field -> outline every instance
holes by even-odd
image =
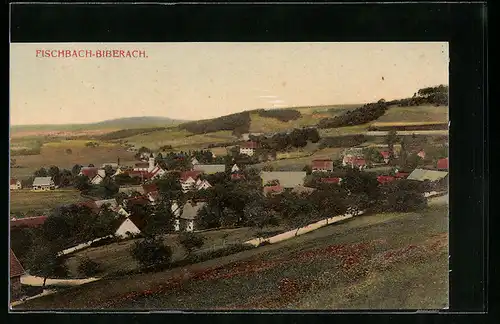
[[[131,256],[129,250],[138,239],[134,239],[115,243],[100,247],[89,248],[81,251],[74,254],[66,261],[71,275],[75,277],[78,276],[77,268],[80,260],[84,257],[88,257],[93,260],[100,263],[103,271],[102,275],[107,275],[121,271],[134,270],[139,266]],[[205,241],[201,251],[211,250],[220,248],[227,244],[243,243],[245,241],[255,237],[255,230],[248,228],[239,228],[235,229],[227,229],[212,231],[200,232]],[[173,249],[173,261],[178,261],[184,258],[186,254],[185,250],[178,243],[176,234],[165,235],[164,242]],[[269,230],[276,231],[276,227]]]
[[[184,267],[156,273],[140,274],[106,279],[29,301],[15,308],[33,310],[93,308],[104,309],[188,309],[197,310],[208,309],[217,310],[240,309],[399,309],[440,309],[448,307],[448,225],[447,208],[443,206],[433,206],[420,213],[395,213],[361,216],[349,221],[323,228],[287,241]]]
[[[61,141],[57,142],[50,142],[43,145],[39,155],[26,155],[14,156],[17,167],[10,169],[12,178],[24,179],[32,175],[34,171],[42,167],[49,167],[53,165],[63,168],[70,169],[76,164],[87,165],[91,163],[97,166],[109,162],[116,162],[118,157],[120,158],[120,163],[125,163],[134,161],[134,153],[127,152],[125,148],[115,144],[102,144],[97,147],[85,147],[83,143],[88,141]],[[66,149],[72,149],[72,154],[66,153]]]
[[[311,164],[311,161],[315,159],[336,159],[340,158],[343,148],[324,148],[317,151],[310,155],[303,157],[284,159],[262,163],[256,164],[255,167],[257,168],[261,168],[265,166],[269,166],[273,167],[275,171],[283,170],[298,171],[302,171],[305,165]]]
[[[180,150],[199,149],[207,146],[212,143],[229,143],[238,139],[232,135],[230,131],[222,131],[204,134],[196,135],[184,130],[179,130],[175,128],[165,130],[154,132],[147,134],[139,135],[130,137],[123,139],[138,147],[145,146],[152,149],[157,149],[162,146],[166,145],[170,145],[175,149]]]
[[[23,189],[24,190],[14,190],[10,191],[10,212],[15,213],[17,212],[28,213],[32,216],[37,216],[51,211],[55,207],[60,205],[73,203],[84,200],[76,190],[57,190],[46,192],[35,192]]]
[[[441,106],[437,107],[433,106],[417,106],[413,107],[390,107],[385,114],[376,120],[378,122],[444,122],[444,123],[448,122],[448,112],[449,110],[447,106]]]

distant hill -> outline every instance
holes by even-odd
[[[48,131],[72,131],[87,130],[110,129],[121,129],[159,127],[172,126],[185,121],[181,120],[175,120],[167,117],[146,116],[142,117],[131,117],[112,119],[94,123],[80,124],[57,124],[27,125],[10,125],[11,132],[25,132]]]

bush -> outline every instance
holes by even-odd
[[[296,120],[300,118],[302,116],[300,112],[296,110],[290,109],[273,109],[269,110],[259,110],[258,115],[262,117],[273,118],[283,122],[287,122],[292,120]]]
[[[325,137],[321,140],[319,148],[328,148],[349,147],[353,147],[361,144],[367,141],[367,139],[364,135],[361,134],[357,135],[350,135],[330,137]]]
[[[178,240],[179,242],[188,253],[189,254],[191,254],[194,249],[198,249],[202,247],[204,243],[204,238],[200,235],[195,233],[189,232],[185,232],[187,233],[183,233],[178,236]]]
[[[80,261],[78,268],[78,272],[83,275],[87,277],[92,277],[96,275],[101,272],[101,264],[90,259],[90,258],[86,257]]]
[[[375,120],[384,115],[388,108],[387,102],[380,100],[379,102],[366,104],[352,111],[348,111],[342,115],[331,118],[327,118],[323,119],[318,123],[318,127],[323,129],[328,128],[333,128],[349,126],[358,125],[364,124]]]
[[[250,113],[248,111],[206,120],[185,123],[178,126],[180,127],[178,128],[186,130],[192,133],[199,134],[209,133],[213,132],[222,131],[233,131],[237,130],[238,132],[245,133],[249,133],[250,121],[251,123]]]
[[[147,238],[138,242],[133,245],[130,252],[133,258],[144,268],[156,266],[169,263],[171,259],[173,252],[170,246],[165,245],[161,239],[154,237],[150,238]]]

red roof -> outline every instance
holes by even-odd
[[[396,177],[390,176],[378,176],[377,179],[378,182],[382,184],[386,183],[391,182],[396,179],[394,178]]]
[[[144,170],[141,171],[137,170],[132,170],[134,171],[129,171],[128,175],[131,177],[141,177],[148,178],[150,177],[150,173],[148,171]]]
[[[256,149],[258,147],[258,143],[253,141],[248,141],[246,142],[241,145],[243,148],[247,148]]]
[[[447,171],[448,167],[448,158],[442,158],[444,159],[439,159],[437,162],[437,169],[442,169],[442,170],[446,169]]]
[[[16,185],[17,183],[17,179],[10,179],[10,185]]]
[[[381,152],[380,152],[384,159],[388,159],[390,156],[390,152],[388,151],[383,151]]]
[[[341,178],[337,177],[333,177],[331,178],[320,178],[320,182],[324,183],[328,183],[337,184],[341,182]]]
[[[185,181],[190,177],[194,179],[192,180],[195,180],[203,173],[200,171],[185,171],[180,174],[180,179],[181,181]]]
[[[351,163],[358,166],[366,165],[366,162],[364,158],[355,158]]]
[[[93,178],[98,174],[98,168],[96,167],[85,167],[81,169],[81,173],[86,176],[92,179]]]
[[[10,224],[11,228],[22,227],[28,227],[32,228],[41,226],[46,221],[47,217],[48,216],[39,216],[37,217],[22,218],[16,219],[11,219]]]
[[[10,250],[10,278],[17,277],[23,275],[25,272],[22,266],[12,250],[11,248]]]
[[[323,169],[332,170],[333,168],[333,161],[329,159],[324,159],[326,160],[313,160],[312,163],[312,168],[315,169]]]

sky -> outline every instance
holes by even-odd
[[[150,116],[162,116],[176,119],[191,120],[211,118],[251,109],[360,103],[374,102],[382,98],[388,100],[409,97],[420,88],[448,83],[448,43],[433,42],[429,43],[106,43],[25,44],[15,43],[10,44],[10,119],[11,125],[88,123],[123,117]],[[37,57],[37,50],[50,50],[56,49],[87,50],[145,50],[146,57],[133,58],[59,57]]]

